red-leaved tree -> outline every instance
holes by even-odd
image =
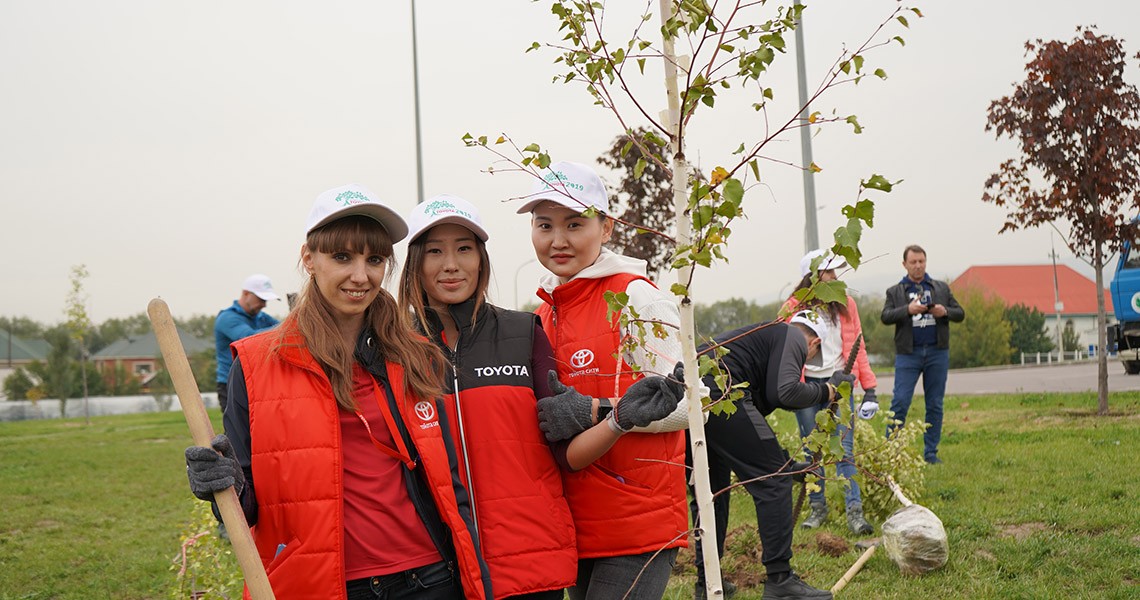
[[[1122,78],[1127,57],[1120,40],[1096,34],[1094,27],[1079,27],[1072,42],[1032,40],[1025,45],[1032,58],[1026,66],[1026,80],[1016,85],[1012,94],[990,103],[985,130],[1009,137],[1019,144],[1021,156],[1002,162],[999,171],[988,178],[982,200],[1009,209],[1007,220],[998,233],[1046,224],[1068,223],[1068,234],[1062,233],[1071,252],[1095,268],[1098,311],[1098,414],[1108,413],[1105,303],[1102,271],[1105,259],[1136,234],[1131,219],[1140,208],[1140,130],[1137,125],[1140,114],[1140,94]]]

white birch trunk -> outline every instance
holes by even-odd
[[[693,469],[691,475],[698,507],[695,535],[702,540],[703,560],[706,579],[707,598],[717,600],[724,599],[716,536],[714,507],[709,476],[707,448],[701,399],[698,395],[699,372],[696,353],[694,307],[690,292],[680,303],[682,357],[687,385],[688,413]],[[691,244],[692,218],[687,214],[689,169],[681,143],[681,109],[678,81],[677,59],[672,38],[664,38],[663,43],[666,88],[668,103],[667,122],[671,135],[672,182],[676,216],[675,236],[678,246]],[[671,0],[659,0],[662,26],[672,14]],[[693,265],[677,270],[677,281],[683,285],[689,281]]]

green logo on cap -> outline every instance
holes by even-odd
[[[340,203],[344,206],[348,206],[353,204],[366,203],[370,200],[362,193],[355,191],[346,191],[339,194],[335,199],[335,201]]]
[[[470,220],[474,220],[473,216],[465,211],[459,209],[453,204],[446,200],[436,200],[429,203],[425,208],[425,212],[431,217],[435,217],[441,214],[455,214]]]

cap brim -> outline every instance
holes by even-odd
[[[822,350],[817,350],[814,356],[807,360],[805,364],[808,366],[817,367],[823,367],[823,354]]]
[[[445,224],[456,224],[464,227],[471,231],[483,242],[488,242],[489,236],[483,228],[470,220],[460,216],[454,215],[449,215],[430,222],[420,229],[411,234],[408,240],[409,244],[413,243],[428,231],[438,225]]]
[[[276,293],[270,292],[261,292],[251,291],[254,295],[261,299],[265,301],[278,300],[282,299]]]
[[[517,210],[517,214],[524,214],[532,212],[537,206],[543,202],[550,201],[567,208],[578,210],[581,214],[592,208],[605,215],[605,211],[599,210],[595,207],[583,204],[573,199],[562,196],[555,196],[553,197],[528,197],[528,200]]]
[[[308,229],[308,233],[333,221],[350,216],[359,215],[370,217],[380,223],[388,233],[393,244],[402,240],[408,235],[408,226],[402,217],[390,208],[373,202],[350,205],[332,213],[319,221]]]

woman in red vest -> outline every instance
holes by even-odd
[[[532,240],[539,262],[551,272],[537,292],[544,303],[537,312],[556,353],[557,371],[550,384],[555,394],[538,402],[540,424],[550,440],[562,440],[567,469],[562,478],[577,532],[579,564],[577,585],[569,590],[571,599],[659,599],[663,596],[678,548],[685,546],[688,528],[684,462],[687,419],[683,384],[659,374],[671,374],[680,356],[679,317],[673,297],[658,290],[646,277],[645,262],[613,253],[602,247],[613,232],[605,186],[589,166],[561,161],[548,166],[519,213],[531,213]],[[621,327],[618,315],[609,316],[605,293],[628,294],[628,312],[644,324],[643,344],[637,342],[639,326]]]
[[[439,386],[444,359],[436,347],[413,331],[393,298],[381,286],[392,264],[392,244],[407,235],[406,222],[363,187],[348,185],[321,193],[308,218],[300,262],[309,276],[293,312],[275,329],[235,342],[224,434],[214,440],[213,449],[190,447],[186,452],[191,489],[200,498],[210,500],[213,492],[233,485],[239,495],[276,598],[390,599],[403,598],[430,599],[491,598],[490,581],[481,558],[466,492],[460,482]]]
[[[577,556],[572,518],[563,493],[560,470],[537,422],[536,399],[551,395],[545,374],[554,367],[552,348],[535,315],[496,307],[486,302],[491,267],[485,243],[488,237],[475,207],[462,198],[440,194],[418,205],[409,216],[408,252],[400,284],[399,304],[413,313],[418,328],[434,341],[448,360],[445,401],[464,480],[471,497],[483,555],[488,566],[496,599],[560,600],[575,580]]]

